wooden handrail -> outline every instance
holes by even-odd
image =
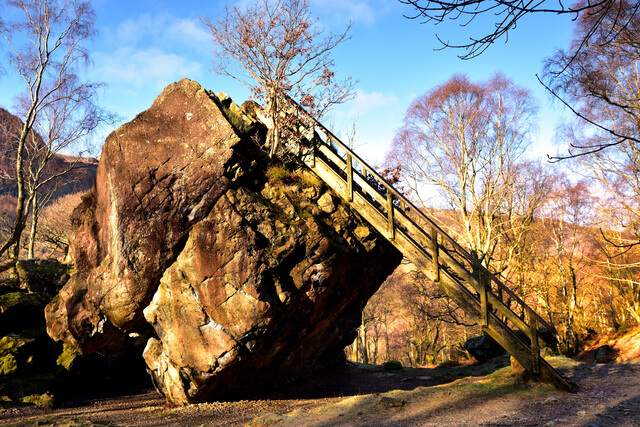
[[[459,254],[477,270],[480,277],[484,276],[489,281],[495,283],[499,289],[507,293],[515,303],[522,307],[529,314],[530,319],[535,318],[539,324],[552,333],[557,334],[555,328],[539,315],[497,277],[485,267],[478,259],[473,256],[450,236],[436,223],[402,194],[398,191],[334,134],[317,120],[294,100],[285,94],[287,100],[296,110],[304,115],[313,125],[325,134],[327,140],[335,144],[347,154],[347,182],[350,192],[353,191],[352,175],[355,171],[351,165],[353,160],[357,161],[362,167],[362,176],[366,180],[367,173],[375,178],[375,180],[385,188],[387,193],[387,201],[392,195],[398,199],[403,206],[408,207],[434,230],[450,243],[455,252]],[[389,221],[393,221],[393,205],[387,202]],[[488,287],[489,283],[481,284],[481,288]],[[393,237],[393,223],[389,235]],[[530,331],[523,331],[529,335]],[[328,143],[323,144],[330,147]]]

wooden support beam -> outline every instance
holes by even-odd
[[[437,230],[433,226],[431,229],[431,234],[432,268],[432,279],[435,283],[439,282],[440,278],[440,265],[439,254],[438,237]]]
[[[393,197],[390,191],[387,191],[387,204],[388,226],[388,232],[390,241],[395,239],[395,237],[394,211]]]
[[[348,200],[350,203],[353,202],[353,176],[352,157],[350,153],[347,153],[347,188]]]
[[[480,294],[481,316],[481,325],[483,329],[489,326],[488,300],[488,279],[484,273],[481,271],[479,272]]]
[[[532,310],[529,310],[529,319],[531,331],[531,341],[532,361],[532,365],[531,372],[534,374],[540,374],[540,349],[538,343],[538,323],[536,315],[532,315]]]

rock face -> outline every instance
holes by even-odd
[[[167,87],[149,109],[107,137],[93,188],[73,214],[74,236],[70,250],[77,270],[46,311],[48,334],[79,352],[117,354],[136,346],[132,337],[149,336],[143,355],[157,388],[173,403],[183,404],[225,397],[299,377],[334,360],[353,339],[363,305],[401,260],[401,255],[323,185],[315,175],[296,166],[271,163],[255,143],[264,132],[261,125],[225,97],[217,97],[194,82],[186,79]]]

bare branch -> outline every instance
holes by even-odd
[[[267,138],[271,157],[279,150],[280,140],[285,127],[281,114],[288,104],[285,100],[285,95],[290,96],[318,117],[325,113],[334,105],[346,102],[353,97],[354,82],[349,79],[337,81],[332,70],[335,64],[330,55],[331,51],[349,38],[350,23],[341,34],[327,33],[310,14],[307,0],[260,0],[254,5],[242,10],[237,7],[227,7],[225,15],[214,22],[207,18],[201,19],[211,32],[214,49],[213,72],[237,79],[250,89],[253,95],[265,103],[267,114],[271,124]]]
[[[405,15],[406,18],[419,21],[423,24],[433,22],[437,25],[448,20],[463,20],[460,26],[465,27],[478,16],[491,14],[496,17],[496,21],[486,34],[479,37],[470,37],[466,43],[452,43],[437,37],[444,48],[450,48],[466,50],[465,54],[458,56],[462,59],[469,59],[479,56],[494,43],[503,37],[508,40],[508,33],[517,27],[517,23],[528,15],[535,14],[572,15],[574,20],[585,14],[593,16],[600,16],[607,13],[616,6],[617,0],[601,0],[577,2],[567,8],[562,2],[543,0],[398,0],[402,3],[412,8],[415,13]],[[613,41],[617,36],[617,32],[613,31],[608,34],[608,39]],[[591,34],[596,33],[599,24],[596,20],[591,29]],[[587,35],[583,40],[583,45],[588,43],[591,35]]]

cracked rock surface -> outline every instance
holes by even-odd
[[[217,97],[187,78],[166,88],[149,109],[111,134],[104,146],[94,187],[73,214],[74,234],[71,252],[77,270],[46,311],[48,334],[79,352],[117,354],[134,351],[142,352],[157,389],[174,405],[232,397],[304,376],[333,361],[354,338],[364,304],[402,259],[400,254],[322,184],[313,173],[298,166],[274,164],[257,147],[255,138],[265,134],[263,127],[224,96]]]

